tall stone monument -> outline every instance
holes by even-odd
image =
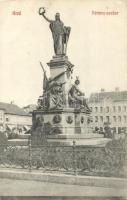
[[[39,97],[38,102],[38,109],[33,112],[33,125],[34,127],[38,126],[38,123],[42,123],[43,127],[43,131],[47,138],[49,142],[61,142],[70,143],[74,140],[82,141],[87,138],[91,138],[92,135],[88,129],[90,121],[90,110],[87,104],[85,99],[84,94],[79,88],[80,81],[77,76],[73,84],[73,71],[74,65],[68,60],[67,51],[67,46],[71,30],[71,28],[64,25],[60,18],[60,14],[56,13],[54,20],[49,20],[45,14],[46,12],[44,8],[39,8],[39,15],[43,17],[49,24],[52,35],[54,50],[55,55],[52,58],[47,64],[50,69],[50,78],[47,78],[46,72],[41,64],[44,73],[43,80],[43,94]]]

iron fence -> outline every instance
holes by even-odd
[[[26,169],[30,171],[36,170],[40,170],[42,172],[49,172],[53,173],[54,172],[71,174],[78,175],[89,175],[109,176],[124,177],[127,170],[126,163],[127,165],[127,152],[126,148],[122,147],[105,147],[77,146],[74,141],[72,146],[65,146],[60,145],[54,146],[46,144],[47,145],[31,145],[30,141],[29,144],[24,146],[24,145],[17,146],[11,145],[0,145],[0,168],[7,168]]]

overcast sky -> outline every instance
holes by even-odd
[[[49,62],[54,54],[52,36],[49,28],[49,24],[42,17],[38,15],[38,11],[39,7],[45,7],[47,16],[51,19],[54,19],[55,12],[60,12],[62,20],[66,26],[71,26],[71,32],[68,45],[68,50],[67,52],[70,62],[75,65],[74,72],[74,79],[77,74],[80,78],[81,84],[81,88],[88,97],[91,92],[101,91],[99,90],[104,87],[106,91],[112,91],[115,87],[119,87],[122,90],[127,90],[127,7],[126,0],[112,0],[108,1],[102,0],[51,0],[5,0],[0,2],[0,80],[0,101],[7,102],[14,100],[15,103],[20,106],[36,103],[38,98],[42,93],[42,88],[43,74],[38,61],[42,61],[49,77],[49,69],[46,63]],[[92,11],[118,11],[119,15],[104,16],[96,15],[92,15]],[[22,11],[20,16],[12,15],[12,11]]]

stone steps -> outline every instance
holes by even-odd
[[[28,145],[28,139],[10,139],[12,140],[8,140],[8,144],[14,146],[21,146],[19,145],[23,146],[24,144],[24,146]]]
[[[8,140],[8,144],[11,145],[18,146],[22,145],[20,146],[24,145],[28,145],[29,137],[30,139],[30,134],[22,134],[18,135],[18,138],[14,139],[12,139]]]
[[[102,146],[103,147],[110,141],[112,140],[108,138],[55,138],[51,137],[53,138],[48,138],[48,142],[52,143],[53,145],[57,144],[55,145],[73,145],[73,141],[75,141],[76,146],[92,146],[90,147],[94,146],[98,147]]]
[[[104,138],[104,135],[102,134],[96,134],[90,133],[88,134],[65,134],[53,135],[49,135],[48,138],[51,139],[56,139],[54,138],[59,139],[85,139],[100,138]]]
[[[78,146],[104,146],[110,141],[112,140],[108,138],[104,138],[104,135],[100,134],[88,133],[90,134],[67,134],[53,135],[49,135],[48,138],[48,142],[58,145],[64,145],[62,144],[69,145],[73,145],[73,141],[75,141],[77,147]]]

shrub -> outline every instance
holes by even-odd
[[[12,133],[11,131],[8,135],[8,139],[17,139],[18,138],[18,134],[12,131]]]
[[[7,144],[7,137],[6,132],[1,132],[0,130],[0,145],[4,145]]]

